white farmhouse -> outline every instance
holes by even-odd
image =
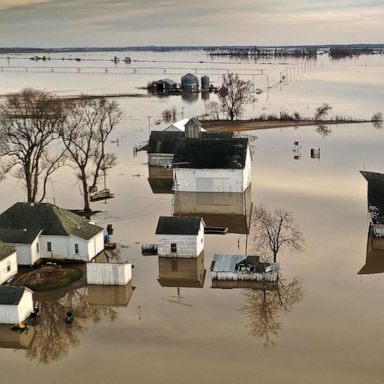
[[[205,129],[201,127],[201,123],[195,118],[186,118],[179,121],[175,122],[163,130],[166,131],[172,131],[187,132],[192,130],[196,130],[199,132],[206,132],[206,130]]]
[[[0,228],[0,241],[5,243],[10,244],[16,248],[17,256],[17,264],[22,265],[33,265],[40,257],[40,249],[39,238],[41,234],[42,230],[27,230],[26,228],[22,229]]]
[[[184,257],[186,258],[197,257],[204,251],[204,227],[205,225],[203,219],[199,217],[169,217],[161,216],[159,219],[156,232],[158,243],[158,255],[166,257]]]
[[[235,138],[230,134],[203,134],[198,138],[187,138],[180,140],[177,146],[173,162],[174,186],[174,191],[189,192],[243,192],[247,189],[251,182],[251,159],[248,138]]]
[[[25,320],[33,311],[33,293],[30,289],[25,287],[7,286],[0,286],[0,324],[17,324]]]
[[[16,275],[18,270],[16,252],[15,248],[7,244],[0,242],[0,284],[2,284],[12,277]]]
[[[39,258],[66,259],[70,260],[89,261],[104,249],[104,245],[103,228],[97,226],[89,223],[86,219],[76,214],[48,203],[16,203],[0,215],[0,231],[15,230],[23,231],[28,239],[31,232],[31,239],[35,233],[39,233],[38,237],[32,242],[28,252],[20,258],[21,263],[32,264]],[[20,246],[20,238],[17,241],[9,243]]]

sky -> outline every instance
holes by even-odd
[[[18,46],[23,47],[133,46],[144,45],[272,45],[317,44],[378,43],[384,43],[384,0],[220,0],[52,0],[0,0],[0,47]]]

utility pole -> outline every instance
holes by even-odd
[[[148,120],[148,124],[149,136],[150,138],[151,130],[151,120],[152,116],[147,116]]]

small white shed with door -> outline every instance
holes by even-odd
[[[18,271],[17,258],[16,250],[13,246],[0,242],[0,284],[2,284],[12,277],[16,275]]]
[[[158,255],[166,257],[197,257],[204,251],[204,229],[205,225],[203,219],[200,217],[169,217],[161,216],[159,219],[156,232],[158,243]]]
[[[26,287],[10,286],[0,286],[0,324],[17,324],[23,321],[30,316],[33,311],[33,293],[30,289]]]

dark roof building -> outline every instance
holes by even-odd
[[[365,171],[360,171],[363,176],[368,182],[368,212],[370,213],[371,219],[373,224],[384,224],[384,174],[380,173]]]
[[[226,135],[220,135],[204,134],[198,139],[180,139],[177,145],[174,157],[174,165],[180,168],[216,169],[244,169],[247,156],[248,138],[233,138]]]
[[[18,305],[23,295],[25,290],[29,290],[30,291],[28,288],[19,286],[6,286],[0,285],[0,305]]]
[[[160,153],[173,154],[180,139],[184,137],[184,132],[178,131],[152,131],[149,140],[147,152],[150,153]]]
[[[0,242],[0,261],[6,258],[16,252],[15,248],[14,247],[4,243]]]
[[[20,202],[15,204],[0,215],[0,228],[5,234],[8,229],[22,230],[27,229],[27,233],[42,230],[42,235],[72,236],[87,240],[104,230],[102,228],[91,224],[84,218],[76,214],[48,203],[22,203]]]
[[[199,217],[170,217],[160,216],[159,219],[156,231],[157,236],[158,235],[198,235],[201,221],[204,226],[204,221]]]
[[[41,232],[41,230],[29,230],[25,228],[23,229],[0,228],[0,241],[5,243],[20,244],[32,244],[36,238]]]

